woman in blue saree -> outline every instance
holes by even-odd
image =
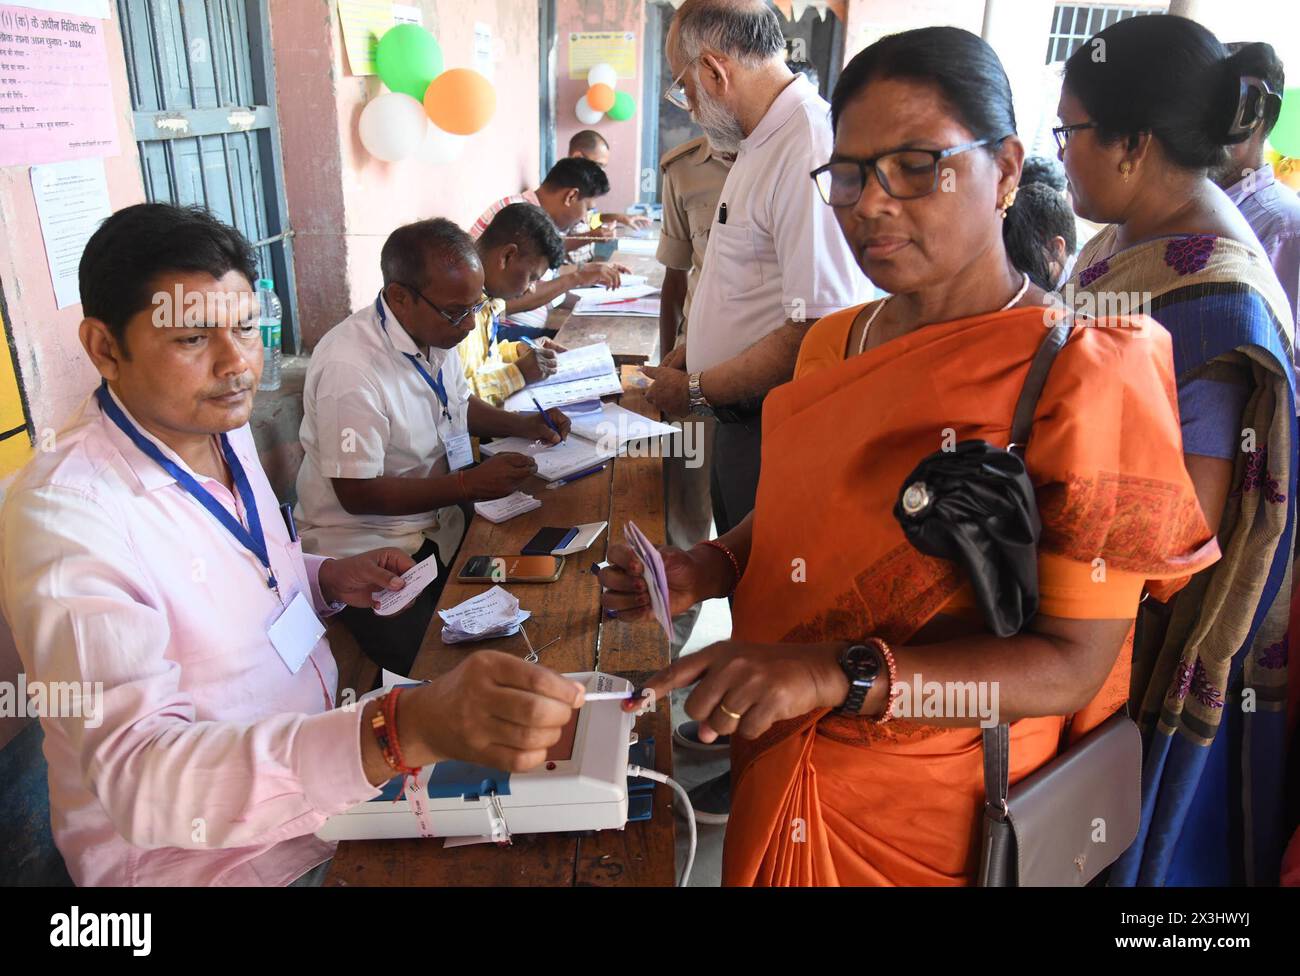
[[[1130,698],[1144,731],[1143,820],[1138,839],[1111,872],[1112,885],[1275,884],[1290,830],[1283,811],[1286,740],[1287,644],[1296,488],[1295,383],[1292,356],[1294,326],[1286,297],[1250,227],[1206,173],[1225,157],[1224,146],[1245,139],[1259,122],[1261,93],[1238,67],[1246,53],[1230,56],[1210,31],[1183,17],[1151,16],[1118,22],[1090,40],[1067,62],[1056,136],[1080,216],[1110,225],[1084,248],[1062,298],[1081,313],[1148,312],[1172,334],[1185,458],[1207,520],[1217,532],[1224,559],[1193,577],[1177,594],[1153,584],[1138,619]]]

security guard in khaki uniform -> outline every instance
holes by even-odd
[[[662,365],[685,369],[685,338],[692,295],[702,267],[711,226],[734,156],[718,154],[704,135],[672,149],[661,158],[663,217],[657,258],[666,268],[661,294],[660,347],[664,352]],[[694,425],[680,440],[692,452],[691,458],[673,457],[665,461],[668,542],[684,549],[708,537],[712,519],[708,454],[716,421],[712,418],[694,417],[681,423]],[[674,621],[673,654],[679,653],[692,631],[698,612],[698,606]]]

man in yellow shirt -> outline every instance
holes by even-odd
[[[529,383],[551,375],[556,367],[556,353],[564,350],[548,338],[539,342],[502,340],[497,337],[498,324],[508,302],[532,291],[545,273],[560,266],[565,259],[565,244],[547,212],[529,203],[514,203],[497,212],[476,243],[484,271],[484,293],[488,303],[476,316],[476,327],[461,343],[458,350],[468,384],[473,393],[493,406],[501,406],[506,398]]]

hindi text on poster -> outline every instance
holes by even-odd
[[[112,96],[103,31],[107,22],[67,16],[18,6],[0,5],[0,166],[26,165],[114,155],[118,153],[117,121]]]

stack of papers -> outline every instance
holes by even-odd
[[[535,497],[523,492],[517,492],[500,499],[475,503],[474,508],[477,514],[495,524],[499,524],[518,516],[541,507],[541,502]]]
[[[570,293],[578,297],[583,304],[594,306],[623,302],[632,299],[640,298],[658,293],[660,289],[644,282],[631,285],[624,284],[617,288],[610,289],[601,287],[580,288],[572,289]]]
[[[602,404],[599,412],[583,413],[571,417],[571,436],[576,435],[595,443],[619,451],[630,442],[680,433],[680,428],[653,420],[614,404]]]
[[[451,644],[511,636],[518,632],[522,623],[531,616],[529,611],[521,610],[518,599],[498,585],[450,609],[437,611],[444,622],[441,636],[444,643]]]
[[[597,400],[602,396],[622,394],[622,387],[608,344],[600,343],[557,354],[557,373],[506,398],[504,408],[512,412],[536,412],[534,398],[543,409],[562,407],[582,401]]]
[[[645,237],[618,236],[617,241],[617,249],[615,253],[615,261],[620,252],[626,254],[644,255],[653,257],[657,254],[659,241],[657,236],[653,230],[648,230]]]
[[[665,570],[661,556],[657,549],[633,522],[629,521],[624,526],[625,541],[642,564],[643,570],[642,577],[646,583],[653,613],[663,629],[667,638],[671,641],[673,634],[671,617],[669,613],[669,593]]]
[[[494,440],[489,444],[483,444],[481,448],[482,453],[489,456],[507,452],[519,453],[532,457],[537,465],[537,476],[549,482],[554,482],[593,468],[617,456],[617,449],[602,449],[601,445],[571,433],[566,440],[553,446],[517,437]]]
[[[661,301],[657,294],[657,290],[652,290],[640,296],[630,295],[621,299],[612,300],[605,297],[581,297],[572,312],[573,316],[626,316],[659,317]],[[639,289],[615,289],[609,293],[631,292]]]

